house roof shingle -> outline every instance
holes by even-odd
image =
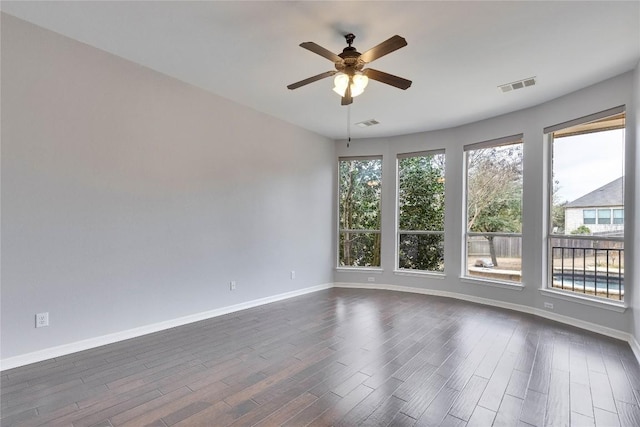
[[[591,192],[586,194],[564,206],[568,208],[583,207],[615,206],[623,206],[623,176]]]

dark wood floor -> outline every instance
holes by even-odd
[[[429,425],[462,426],[618,426],[640,426],[640,368],[626,343],[524,314],[449,299],[389,291],[331,289],[115,344],[2,372],[2,426],[226,426],[284,426]]]

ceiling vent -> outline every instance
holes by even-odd
[[[497,87],[504,93],[509,92],[513,90],[522,89],[522,88],[532,86],[536,84],[536,76],[528,78],[522,80],[502,85]]]
[[[364,128],[372,126],[379,124],[379,122],[378,121],[374,119],[370,119],[370,120],[363,121],[355,124],[358,126]]]

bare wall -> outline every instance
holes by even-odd
[[[1,355],[2,359],[227,306],[332,282],[334,142],[160,74],[2,13],[2,189],[2,222]],[[50,327],[34,329],[34,314],[50,312]],[[237,282],[236,292],[228,290],[231,279]],[[295,281],[290,278],[291,270],[297,271]]]

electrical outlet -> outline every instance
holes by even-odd
[[[236,289],[236,281],[231,281],[230,284],[230,290],[232,291]]]
[[[290,277],[292,280],[296,278],[296,274],[295,270],[292,270],[290,274]]]
[[[375,277],[368,277],[368,282],[375,282]]]
[[[43,313],[39,313],[35,315],[35,326],[36,328],[45,327],[49,326],[49,315],[48,311]]]
[[[553,303],[548,302],[544,302],[544,308],[546,309],[553,310],[554,306]]]

